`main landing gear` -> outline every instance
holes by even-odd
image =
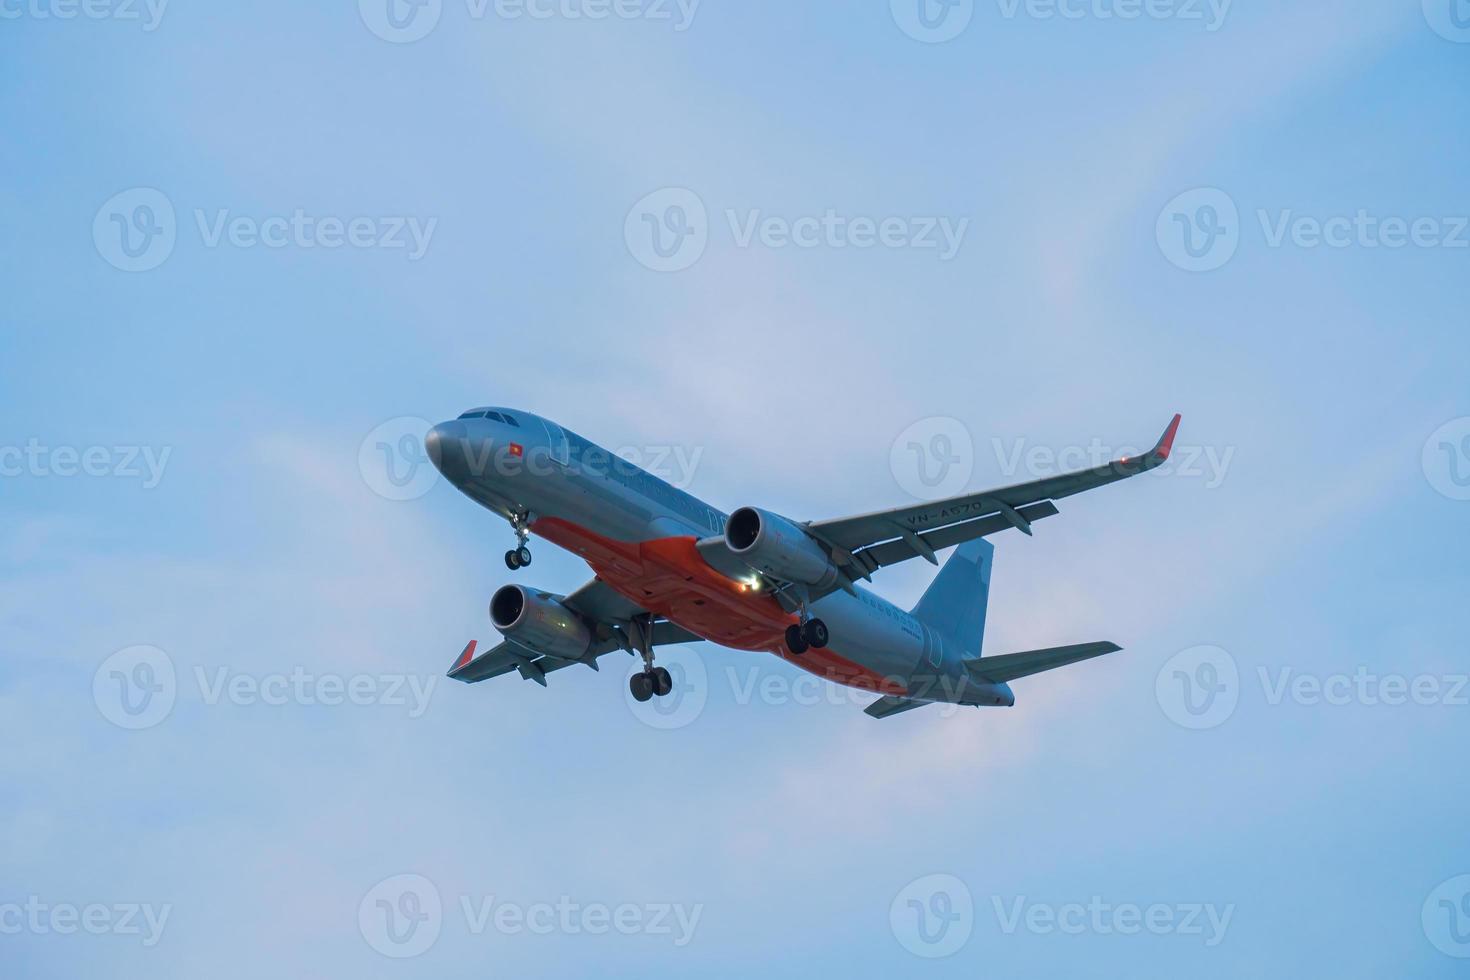
[[[789,651],[794,655],[801,655],[810,648],[821,649],[826,647],[829,641],[829,632],[825,623],[819,618],[810,618],[800,625],[794,624],[788,626],[785,632],[785,642]]]
[[[646,669],[630,677],[630,690],[635,700],[645,702],[656,696],[663,697],[672,692],[673,684],[669,671],[663,667],[656,667],[651,670]]]
[[[636,701],[645,702],[654,696],[664,697],[671,693],[673,688],[672,678],[667,668],[655,666],[652,645],[653,616],[645,615],[637,618],[631,624],[634,639],[644,660],[644,669],[630,678],[630,692]]]
[[[517,547],[507,551],[503,557],[508,568],[513,571],[530,565],[532,561],[532,555],[527,543],[529,537],[528,522],[524,517],[515,517],[510,520],[517,539]]]

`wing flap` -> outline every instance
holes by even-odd
[[[1004,515],[997,514],[947,526],[915,536],[934,553],[1012,527],[1014,523]],[[866,548],[855,555],[873,570],[924,555],[922,550],[916,550],[907,538],[899,538]],[[1056,506],[1047,501],[1022,507],[1017,512],[1027,525],[1058,513]]]

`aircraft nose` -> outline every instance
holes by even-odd
[[[463,448],[467,435],[463,422],[453,421],[441,423],[431,428],[424,438],[425,449],[429,459],[440,472],[450,476],[450,471],[457,468],[459,462],[463,457]]]

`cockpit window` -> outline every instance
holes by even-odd
[[[487,413],[483,410],[479,411],[470,411],[463,414],[458,418],[462,419],[484,418]]]
[[[510,425],[515,427],[519,427],[519,423],[514,417],[507,413],[502,413],[504,421]]]
[[[505,421],[504,420],[500,413],[493,411],[485,412],[485,417],[490,420],[501,422]]]

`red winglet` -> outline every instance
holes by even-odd
[[[459,670],[471,662],[477,645],[477,641],[471,640],[452,667],[450,673],[452,673]]]
[[[1161,461],[1167,460],[1171,452],[1173,443],[1182,418],[1181,414],[1175,414],[1171,422],[1161,437],[1158,443],[1150,455]]]

